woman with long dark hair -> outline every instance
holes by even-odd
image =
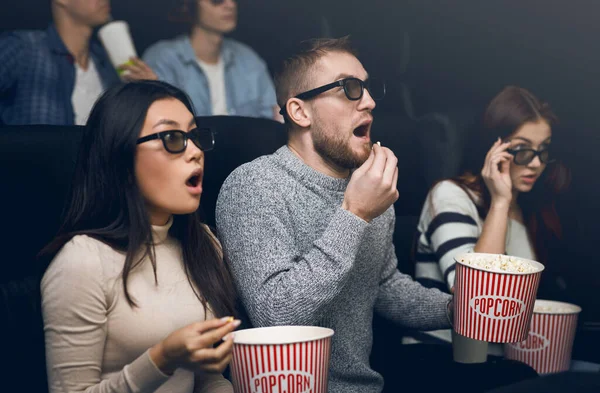
[[[240,324],[231,317],[234,311],[234,289],[223,259],[220,245],[207,226],[202,224],[198,212],[202,187],[205,151],[213,147],[214,139],[211,131],[196,125],[191,103],[183,92],[165,83],[152,81],[142,81],[117,86],[107,91],[94,106],[85,129],[65,219],[57,237],[42,253],[51,262],[43,277],[41,288],[49,384],[51,392],[232,392],[231,384],[220,374],[229,363],[233,343],[230,333]]]
[[[570,174],[563,164],[555,160],[550,149],[553,133],[557,119],[547,103],[542,102],[527,90],[512,85],[503,89],[490,103],[484,113],[482,127],[471,136],[472,142],[466,150],[465,171],[461,176],[439,182],[431,190],[425,202],[418,225],[418,237],[415,257],[416,261],[415,277],[425,286],[438,288],[448,292],[454,284],[455,255],[469,251],[512,255],[539,261],[545,264],[548,260],[548,245],[561,238],[561,228],[555,205],[557,195],[567,187],[570,180]],[[433,335],[443,340],[449,338],[449,331],[445,334]]]

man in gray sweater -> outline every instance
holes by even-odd
[[[378,90],[369,84],[367,73],[344,38],[311,41],[305,50],[287,60],[276,82],[278,99],[289,130],[288,144],[269,156],[264,156],[236,169],[223,184],[217,204],[217,226],[242,302],[254,326],[291,325],[316,325],[334,329],[328,392],[337,393],[373,393],[382,391],[383,378],[369,367],[372,338],[373,313],[377,312],[403,326],[423,330],[448,328],[451,297],[435,289],[426,289],[398,271],[392,238],[395,218],[393,204],[397,199],[397,159],[391,151],[370,141],[370,130],[375,103],[372,96]]]

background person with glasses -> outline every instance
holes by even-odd
[[[511,86],[505,88],[490,102],[483,116],[483,124],[471,137],[473,143],[465,149],[464,174],[456,178],[441,181],[433,186],[424,204],[418,225],[415,277],[421,284],[448,292],[454,285],[455,255],[470,251],[513,255],[539,261],[546,266],[539,288],[539,297],[560,300],[556,286],[556,271],[551,262],[551,245],[557,244],[561,237],[561,225],[555,205],[557,195],[565,190],[570,181],[570,173],[561,162],[552,157],[551,142],[554,137],[557,119],[548,105],[523,88]],[[502,345],[484,343],[457,337],[460,341],[494,355],[502,355]],[[419,341],[434,342],[451,342],[450,330],[418,335]],[[415,340],[405,339],[407,343]]]
[[[207,226],[201,223],[198,211],[202,189],[205,151],[213,147],[214,140],[210,130],[197,128],[191,105],[185,93],[163,82],[143,81],[119,85],[108,90],[95,104],[85,128],[66,216],[57,237],[42,253],[50,263],[41,282],[42,304],[50,392],[160,392],[183,393],[202,392],[233,393],[232,385],[220,374],[230,362],[233,343],[230,333],[241,323],[232,317],[235,303],[233,285],[224,264],[220,245]]]
[[[266,64],[250,47],[233,39],[224,37],[237,27],[237,2],[233,0],[178,0],[180,14],[190,22],[190,34],[181,36],[171,40],[160,41],[146,50],[143,58],[161,80],[168,82],[186,91],[190,96],[198,116],[223,115],[274,118],[280,120],[273,83]]]

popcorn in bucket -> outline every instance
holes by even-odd
[[[466,253],[456,257],[454,325],[455,330],[458,334],[476,340],[500,343],[518,342],[524,340],[528,333],[535,299],[541,274],[544,268],[539,262],[500,254]]]
[[[580,307],[572,304],[545,300],[536,300],[529,334],[526,339],[520,342],[505,345],[505,356],[510,359],[517,360],[530,365],[540,374],[556,373],[566,371],[570,368],[572,350],[575,337],[578,315],[581,311]]]

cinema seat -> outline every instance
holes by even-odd
[[[36,255],[40,249],[51,240],[57,231],[65,197],[71,181],[78,147],[82,134],[82,128],[75,126],[40,126],[8,126],[0,128],[0,154],[2,158],[0,166],[0,178],[2,182],[4,230],[0,239],[2,251],[2,272],[0,280],[0,336],[2,351],[5,361],[0,369],[0,374],[5,384],[11,381],[10,386],[14,386],[21,392],[47,392],[43,329],[40,307],[40,294],[39,287],[41,267],[37,264]]]

